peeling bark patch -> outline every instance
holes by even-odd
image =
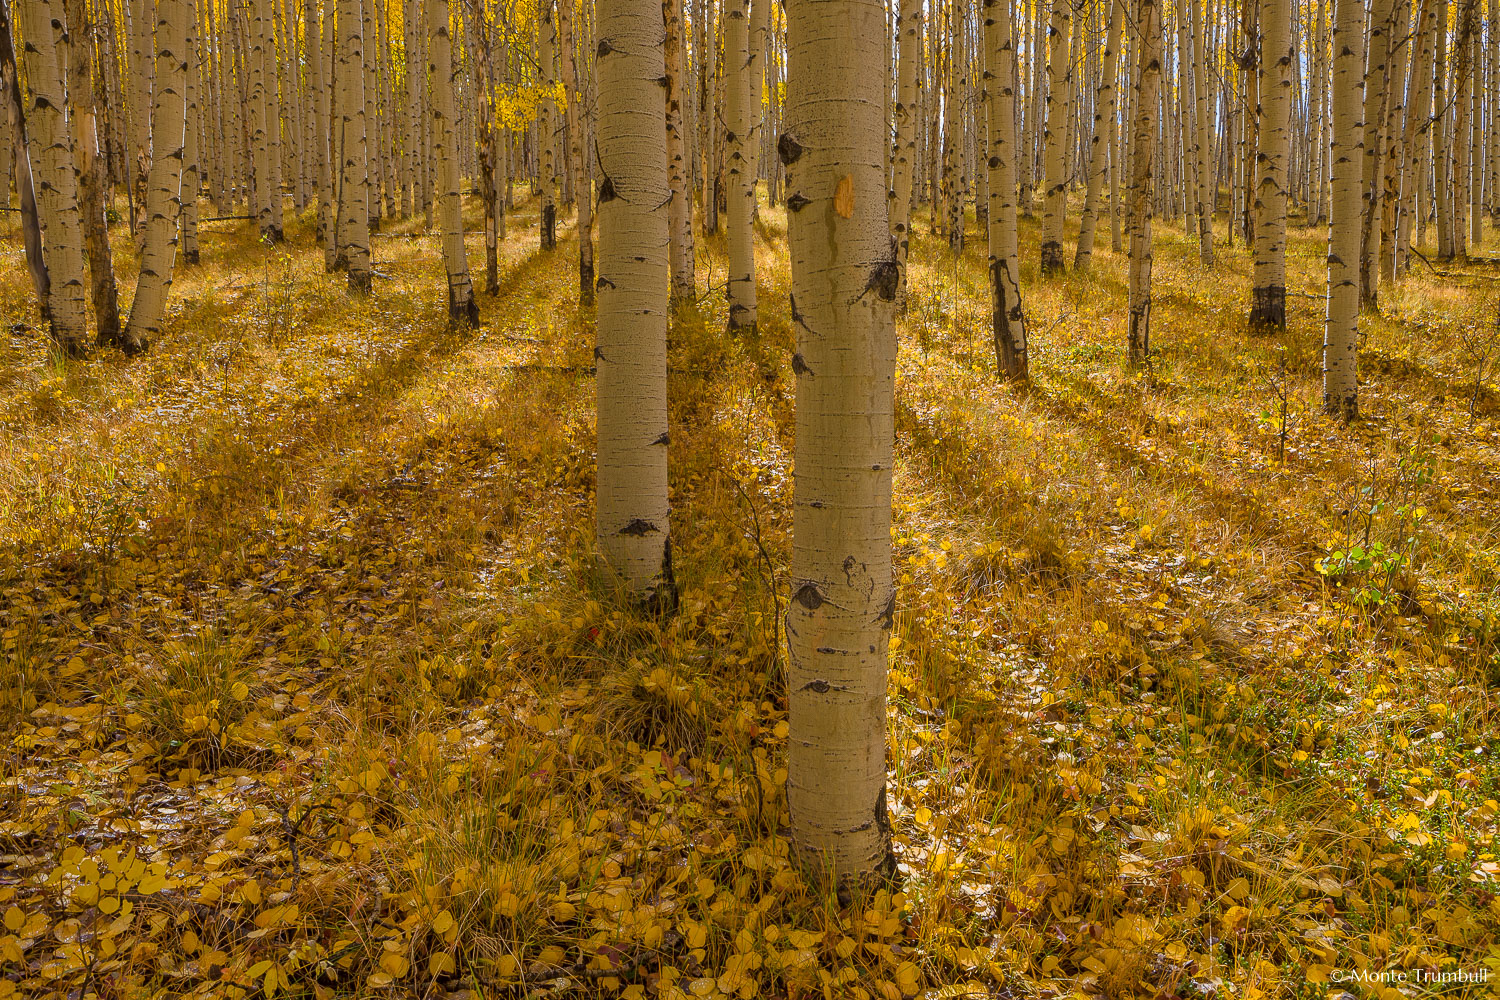
[[[804,148],[789,131],[780,136],[777,146],[778,155],[783,165],[789,165],[795,162],[804,152]]]
[[[802,585],[793,597],[794,601],[810,611],[815,610],[824,603],[824,599],[814,583],[809,582]]]
[[[644,536],[650,533],[659,532],[659,528],[647,520],[637,517],[620,530],[619,534],[637,537]]]
[[[812,371],[806,364],[802,354],[799,352],[793,355],[791,364],[794,372],[799,375],[813,375]]]

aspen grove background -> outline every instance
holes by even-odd
[[[1500,2],[1481,0],[0,0],[0,998],[505,997],[1218,1000],[1489,997],[1500,977]]]

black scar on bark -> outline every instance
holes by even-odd
[[[652,445],[660,445],[664,446],[669,444],[669,432],[664,432],[652,441]]]
[[[804,685],[802,690],[810,690],[819,693],[827,693],[831,687],[827,680],[820,679],[816,679]]]
[[[998,169],[1000,162],[999,158],[996,156],[990,156],[987,164],[990,169]]]
[[[661,530],[656,526],[643,518],[636,518],[620,529],[619,534],[636,537],[640,537]]]
[[[613,46],[610,40],[606,38],[599,41],[596,56],[601,57],[617,51]]]
[[[669,535],[664,541],[662,562],[658,582],[646,603],[647,610],[657,616],[663,618],[674,617],[679,607],[679,594],[674,577],[671,540]]]
[[[895,609],[895,595],[894,590],[888,597],[887,603],[878,616],[878,621],[882,630],[888,630],[892,629]]]
[[[596,361],[605,360],[602,349],[596,346],[593,352],[593,356]]]
[[[802,585],[792,599],[808,610],[816,610],[824,603],[824,599],[814,583],[809,582]]]
[[[783,165],[789,165],[795,162],[804,152],[804,148],[790,132],[784,132],[779,138],[777,146],[778,155]]]
[[[795,374],[802,375],[813,375],[812,371],[806,364],[801,353],[794,353],[792,360],[792,367]]]
[[[802,316],[797,306],[794,293],[789,297],[791,317],[794,322],[800,325],[802,324]]]
[[[596,279],[595,290],[602,289],[607,286],[612,289],[616,288],[616,286],[611,280],[601,275]]]
[[[736,133],[727,129],[724,136],[726,143],[734,143],[736,140]]]
[[[900,269],[895,260],[889,260],[878,263],[871,272],[865,291],[874,290],[878,298],[887,302],[894,301],[898,290]]]
[[[789,211],[797,212],[810,203],[810,199],[803,196],[799,193],[795,193],[786,199],[786,205]]]
[[[601,204],[617,197],[611,178],[606,175],[603,180],[599,189],[598,200]]]

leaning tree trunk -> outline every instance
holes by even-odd
[[[1115,82],[1118,72],[1118,62],[1124,19],[1124,0],[1112,0],[1099,87],[1096,100],[1088,170],[1087,188],[1073,267],[1078,270],[1087,270],[1090,265],[1101,201],[1108,149],[1113,135],[1117,101]],[[992,104],[991,136],[995,136],[994,109]],[[1014,59],[1013,48],[1009,58]]]
[[[456,105],[454,97],[455,65],[452,54],[450,11],[448,0],[425,0],[429,50],[429,73],[432,90],[434,149],[436,161],[438,213],[442,228],[442,248],[448,283],[448,309],[450,324],[455,327],[477,326],[479,314],[468,267],[461,210],[459,153],[457,148]]]
[[[156,51],[152,116],[152,154],[146,193],[146,218],[140,274],[124,340],[130,349],[142,349],[160,332],[171,287],[178,239],[178,222],[181,211],[181,184],[186,131],[186,46],[191,0],[157,0]]]
[[[52,338],[68,354],[81,354],[87,345],[87,307],[85,298],[83,236],[68,124],[64,113],[63,88],[54,33],[63,23],[63,12],[57,0],[22,0],[20,26],[26,39],[22,54],[32,95],[30,111],[25,117],[31,130],[31,157],[45,261],[50,283],[48,306]]]
[[[792,292],[797,329],[795,481],[791,597],[786,622],[789,657],[789,736],[787,793],[793,844],[807,867],[845,881],[894,868],[886,803],[886,686],[888,643],[895,609],[890,539],[896,342],[893,305],[899,281],[886,210],[884,169],[885,13],[881,0],[799,0],[787,7],[788,61],[785,129],[777,147],[786,171]]]
[[[1363,0],[1334,0],[1332,125],[1333,131],[1332,192],[1324,352],[1324,412],[1349,420],[1357,416],[1357,323],[1360,304],[1359,271],[1364,115],[1361,80],[1364,57]]]
[[[338,91],[339,133],[338,147],[341,151],[341,174],[338,193],[335,268],[348,270],[349,290],[356,294],[369,293],[372,287],[369,239],[369,182],[364,88],[362,0],[337,0],[337,42],[339,54],[336,71]]]
[[[1136,41],[1138,56],[1134,101],[1135,109],[1131,155],[1132,173],[1130,195],[1127,350],[1132,365],[1142,363],[1149,355],[1150,346],[1152,250],[1153,187],[1157,137],[1158,88],[1161,74],[1161,8],[1159,0],[1137,0],[1136,18],[1140,33]]]
[[[895,133],[890,201],[891,232],[895,240],[900,280],[897,299],[897,313],[904,312],[907,292],[907,266],[914,172],[916,161],[916,120],[918,89],[917,73],[921,41],[920,28],[922,13],[922,0],[901,0],[898,27],[898,79],[894,111]]]
[[[668,436],[666,350],[669,292],[666,127],[662,82],[664,74],[664,24],[659,0],[597,0],[598,158],[600,168],[597,339],[595,354],[597,397],[596,539],[606,565],[620,576],[632,596],[664,613],[676,607],[669,520],[667,465]]]
[[[1069,24],[1072,11],[1071,0],[1052,0],[1051,18],[1048,30],[1048,54],[1049,82],[1046,98],[1046,121],[1044,127],[1044,163],[1045,185],[1042,237],[1040,252],[1041,273],[1044,277],[1064,270],[1063,243],[1067,188],[1065,137],[1067,132],[1068,96],[1071,90],[1073,71],[1069,54]]]
[[[983,0],[985,67],[983,76],[985,103],[988,109],[988,229],[993,335],[999,375],[1018,382],[1028,379],[1027,341],[1021,293],[1017,225],[1015,122],[1016,118],[1015,59],[1010,0]],[[1113,52],[1119,42],[1120,4],[1115,3],[1111,23],[1113,45],[1106,57],[1106,81],[1113,73]],[[1108,129],[1114,101],[1109,97],[1110,110],[1102,122],[1096,115],[1096,150],[1100,129]],[[1098,181],[1091,177],[1091,191],[1096,199]]]
[[[1254,331],[1286,329],[1286,266],[1285,255],[1290,113],[1291,109],[1291,64],[1295,54],[1292,46],[1290,0],[1263,0],[1260,20],[1264,31],[1260,67],[1263,75],[1260,90],[1262,105],[1258,142],[1254,257],[1249,326]]]
[[[757,156],[760,138],[760,89],[751,78],[761,73],[761,58],[751,40],[751,0],[725,0],[726,134],[728,189],[726,238],[728,254],[727,298],[729,311],[728,330],[735,334],[754,334],[757,325],[754,238]]]
[[[43,321],[50,323],[50,282],[47,270],[31,169],[22,95],[14,48],[12,23],[7,0],[0,0],[0,100],[3,104],[7,128],[3,141],[8,142],[13,156],[14,183],[17,190],[25,257]],[[0,175],[0,192],[4,192],[11,174]]]
[[[122,339],[117,289],[107,229],[107,179],[100,169],[92,71],[94,25],[90,19],[87,0],[64,0],[68,32],[68,80],[73,119],[74,153],[86,251],[90,270],[90,292],[95,314],[97,342],[102,345],[119,347],[129,352],[140,347]]]

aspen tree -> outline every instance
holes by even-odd
[[[695,296],[693,244],[691,226],[691,196],[687,183],[682,107],[683,53],[683,27],[682,0],[662,0],[665,35],[664,55],[666,116],[665,120],[668,167],[669,200],[667,206],[669,229],[669,266],[671,273],[671,296],[674,301],[687,301]]]
[[[1262,79],[1259,90],[1263,104],[1259,124],[1255,207],[1256,213],[1253,276],[1249,322],[1251,330],[1281,330],[1286,328],[1286,276],[1285,253],[1290,116],[1291,106],[1291,63],[1295,56],[1292,44],[1290,0],[1264,0],[1261,6],[1263,29]]]
[[[1041,272],[1044,277],[1064,270],[1063,248],[1062,244],[1067,191],[1065,151],[1069,90],[1072,84],[1073,70],[1068,51],[1072,0],[1052,0],[1050,20],[1047,34],[1049,78],[1046,101],[1044,181],[1045,185],[1041,252]]]
[[[1357,415],[1356,377],[1359,301],[1358,258],[1360,251],[1361,182],[1365,128],[1363,117],[1366,107],[1362,99],[1363,32],[1364,8],[1362,0],[1334,0],[1332,124],[1332,190],[1326,315],[1323,358],[1325,412],[1349,421]]]
[[[1193,94],[1194,100],[1190,128],[1194,137],[1193,146],[1196,157],[1196,175],[1200,261],[1206,267],[1214,263],[1213,238],[1213,223],[1217,198],[1217,188],[1212,179],[1210,158],[1213,140],[1208,107],[1208,52],[1204,25],[1205,13],[1200,5],[1208,0],[1185,0],[1188,6],[1193,51],[1192,60]]]
[[[592,205],[591,174],[586,165],[590,147],[585,140],[585,115],[580,113],[578,76],[574,33],[573,0],[558,0],[562,75],[565,97],[565,116],[570,148],[570,169],[577,202],[575,232],[579,247],[579,282],[580,302],[591,305],[595,297],[595,277],[592,230]],[[685,226],[691,226],[691,196],[687,193]],[[674,198],[679,196],[674,188]]]
[[[83,236],[68,124],[64,111],[64,89],[56,48],[56,32],[62,31],[64,13],[58,0],[25,0],[20,6],[20,27],[23,33],[22,57],[31,91],[31,105],[25,118],[30,130],[30,155],[46,269],[50,282],[47,311],[53,339],[68,354],[82,354],[87,345],[87,310],[85,298]]]
[[[369,240],[369,179],[366,133],[362,7],[361,0],[337,0],[337,42],[339,54],[337,69],[340,165],[337,230],[336,267],[347,270],[350,291],[356,294],[369,293],[372,286]]]
[[[1453,167],[1453,256],[1461,260],[1467,258],[1472,167],[1471,158],[1472,104],[1474,88],[1474,42],[1477,31],[1477,0],[1458,0],[1456,11],[1454,65],[1454,124],[1451,137],[1452,149],[1448,155]]]
[[[892,869],[891,829],[885,806],[887,650],[895,609],[890,538],[896,344],[894,306],[898,279],[886,208],[884,168],[884,8],[880,0],[800,0],[787,7],[788,64],[785,127],[777,148],[786,172],[792,290],[797,337],[795,478],[791,599],[787,613],[789,708],[787,796],[794,848],[807,865],[847,882]]]
[[[1138,62],[1133,98],[1135,107],[1131,154],[1128,286],[1128,355],[1132,364],[1139,364],[1147,358],[1150,350],[1153,188],[1156,154],[1158,89],[1161,73],[1161,9],[1159,0],[1137,0],[1136,19],[1139,33],[1135,41]]]
[[[1455,255],[1451,199],[1452,188],[1451,133],[1449,122],[1451,108],[1448,96],[1448,3],[1440,2],[1437,9],[1434,70],[1431,179],[1435,204],[1435,221],[1437,234],[1437,256],[1443,260],[1451,260]]]
[[[1371,7],[1364,98],[1365,129],[1363,139],[1361,248],[1359,261],[1361,305],[1373,308],[1377,303],[1378,281],[1377,273],[1380,209],[1382,190],[1382,161],[1386,151],[1386,116],[1391,72],[1390,61],[1395,3],[1391,0],[1374,0]]]
[[[668,508],[666,345],[669,302],[668,195],[664,79],[665,27],[659,0],[597,0],[598,160],[601,173],[598,200],[599,249],[596,365],[597,437],[596,537],[605,564],[618,574],[634,598],[664,613],[676,607]]]
[[[1403,87],[1409,53],[1417,40],[1407,32],[1411,19],[1411,0],[1396,0],[1392,29],[1398,35],[1387,76],[1384,123],[1381,136],[1380,175],[1375,182],[1381,188],[1376,210],[1368,220],[1374,230],[1367,241],[1362,237],[1361,277],[1363,298],[1365,288],[1378,289],[1380,276],[1394,272],[1396,214],[1399,208],[1401,153],[1400,137],[1405,117],[1406,92]]]
[[[728,188],[726,238],[729,261],[727,284],[729,332],[754,335],[757,323],[754,238],[757,160],[760,135],[760,87],[752,80],[760,75],[762,60],[752,39],[752,0],[724,0],[724,34],[726,73],[726,143]],[[762,7],[767,0],[754,0]]]
[[[128,119],[131,145],[129,158],[130,178],[127,190],[131,212],[131,228],[138,245],[143,233],[147,176],[150,160],[150,105],[152,89],[152,68],[153,62],[151,40],[154,0],[122,0],[129,40],[130,81]]]
[[[434,149],[436,161],[438,214],[442,228],[442,250],[448,282],[447,302],[450,326],[477,326],[479,315],[468,267],[461,210],[459,154],[457,148],[456,110],[454,95],[455,62],[452,55],[451,16],[448,0],[425,0],[430,83],[432,90]]]
[[[1426,139],[1430,123],[1433,74],[1432,68],[1433,38],[1432,26],[1435,5],[1444,0],[1423,0],[1419,9],[1409,64],[1409,74],[1406,86],[1406,113],[1402,143],[1394,252],[1391,256],[1387,279],[1393,283],[1404,268],[1420,194],[1416,180],[1418,165],[1416,158],[1418,139]]]
[[[99,163],[92,66],[94,24],[90,18],[87,0],[64,0],[63,6],[67,21],[68,88],[72,111],[74,154],[84,238],[90,273],[90,295],[94,309],[97,342],[104,346],[117,346],[129,352],[139,347],[122,341],[117,289],[107,229],[106,209],[108,197],[107,182]]]
[[[179,233],[183,263],[188,266],[197,266],[201,259],[198,226],[198,203],[202,180],[202,142],[201,137],[203,121],[200,93],[201,76],[200,35],[196,0],[183,0],[186,18],[184,44],[186,65],[184,69],[185,129],[180,197]]]
[[[992,332],[1000,376],[1021,382],[1028,378],[1027,341],[1020,283],[1017,223],[1015,143],[1016,98],[1013,82],[1015,78],[1015,53],[1011,23],[1011,0],[985,0],[982,7],[986,62],[984,72],[984,96],[988,111],[988,228],[990,277],[992,297]],[[1119,3],[1112,18],[1114,43],[1118,47]],[[1096,115],[1096,131],[1104,126]],[[1091,191],[1097,185],[1091,176]]]
[[[499,168],[497,162],[504,156],[500,148],[494,96],[496,84],[493,66],[492,31],[483,0],[461,0],[459,9],[465,25],[465,35],[476,72],[476,82],[480,92],[477,100],[478,162],[477,183],[484,213],[486,292],[491,295],[498,295],[498,248],[504,208],[499,196]],[[409,202],[410,149],[404,145],[402,161],[403,177],[401,195],[404,212]],[[405,129],[402,134],[409,136],[411,130]]]
[[[1109,22],[1098,91],[1095,101],[1088,170],[1088,182],[1074,262],[1075,270],[1087,270],[1090,266],[1106,169],[1108,151],[1113,137],[1117,103],[1116,80],[1124,17],[1124,0],[1111,0]],[[993,119],[991,125],[991,142],[996,142]]]
[[[542,95],[537,123],[541,192],[540,223],[540,245],[543,250],[553,250],[556,245],[556,219],[557,177],[555,149],[556,112],[553,91],[556,74],[556,31],[553,6],[557,0],[542,0],[538,28],[538,59]]]
[[[46,265],[38,207],[36,203],[22,95],[14,46],[14,35],[8,0],[0,0],[0,100],[3,104],[7,127],[5,136],[14,152],[13,173],[0,176],[0,192],[8,192],[7,182],[13,178],[16,189],[25,257],[43,321],[50,325],[50,280]]]
[[[889,197],[892,236],[895,240],[900,283],[897,299],[897,312],[904,312],[907,287],[907,267],[914,173],[917,153],[916,136],[917,73],[921,40],[920,29],[923,0],[902,0],[899,5],[896,103],[894,107],[895,139],[892,151],[892,182]]]
[[[156,50],[152,116],[152,154],[146,194],[146,218],[140,274],[124,340],[133,349],[143,348],[160,332],[172,281],[178,238],[178,222],[181,212],[181,184],[184,148],[186,140],[186,82],[188,22],[191,0],[157,0]]]

